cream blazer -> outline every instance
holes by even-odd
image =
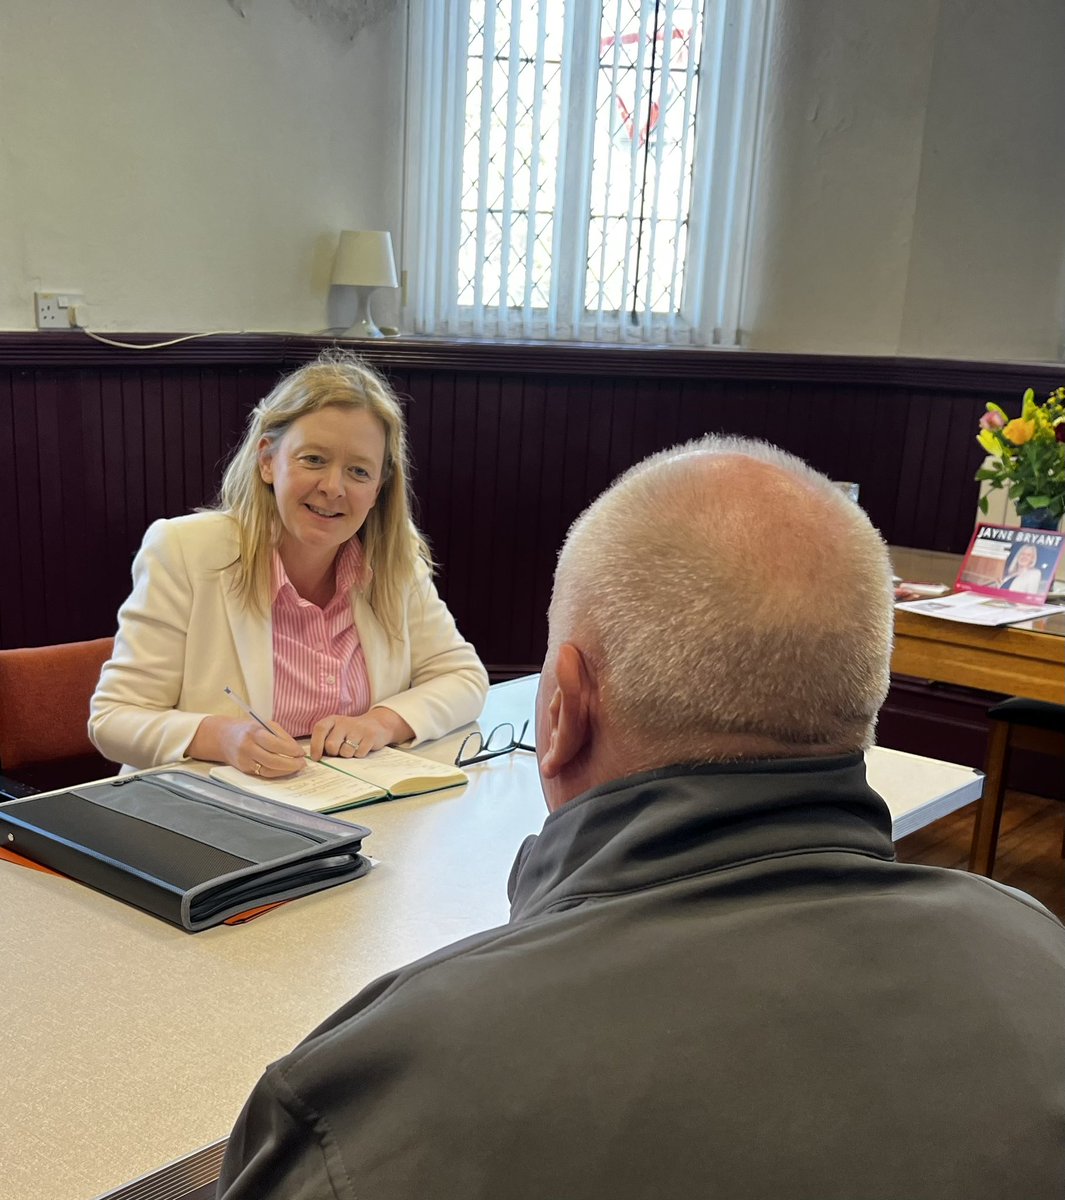
[[[244,716],[222,690],[228,685],[244,697],[259,716],[273,716],[273,652],[271,616],[251,613],[242,606],[232,587],[238,545],[235,521],[223,512],[206,512],[155,522],[148,530],[132,566],[133,590],[119,611],[113,656],[105,663],[90,708],[89,737],[105,757],[138,769],[182,759],[202,719],[208,715]],[[487,690],[487,675],[472,645],[463,639],[434,586],[427,566],[421,562],[407,596],[402,639],[390,638],[361,594],[353,591],[352,610],[364,653],[373,704],[385,704],[404,718],[416,733],[411,745],[441,736],[479,716]]]

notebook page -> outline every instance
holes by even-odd
[[[468,781],[467,773],[452,765],[389,747],[372,752],[363,759],[326,756],[320,762],[329,768],[389,792],[400,794],[410,791],[413,784],[419,785],[416,790],[423,791],[459,785]]]
[[[267,779],[245,773],[232,766],[217,766],[210,769],[210,777],[230,786],[255,795],[289,804],[307,811],[322,812],[340,809],[383,796],[386,792],[380,787],[339,772],[312,760],[306,760],[301,771],[295,775],[282,779]]]

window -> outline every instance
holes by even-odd
[[[766,37],[766,0],[692,0],[687,6],[668,0],[543,0],[535,6],[515,0],[423,0],[411,5],[404,244],[409,293],[408,322],[417,332],[707,344],[736,344]]]

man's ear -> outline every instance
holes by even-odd
[[[580,650],[571,643],[563,643],[558,650],[554,665],[554,689],[547,701],[547,743],[539,758],[540,773],[545,778],[555,778],[577,759],[589,744],[592,734],[592,699],[595,685],[593,676]]]

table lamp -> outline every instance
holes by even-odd
[[[353,338],[379,338],[384,336],[373,321],[370,305],[370,296],[379,287],[399,287],[394,259],[391,236],[388,231],[345,231],[341,232],[332,274],[332,285],[354,287],[357,299],[356,320],[343,336]]]

